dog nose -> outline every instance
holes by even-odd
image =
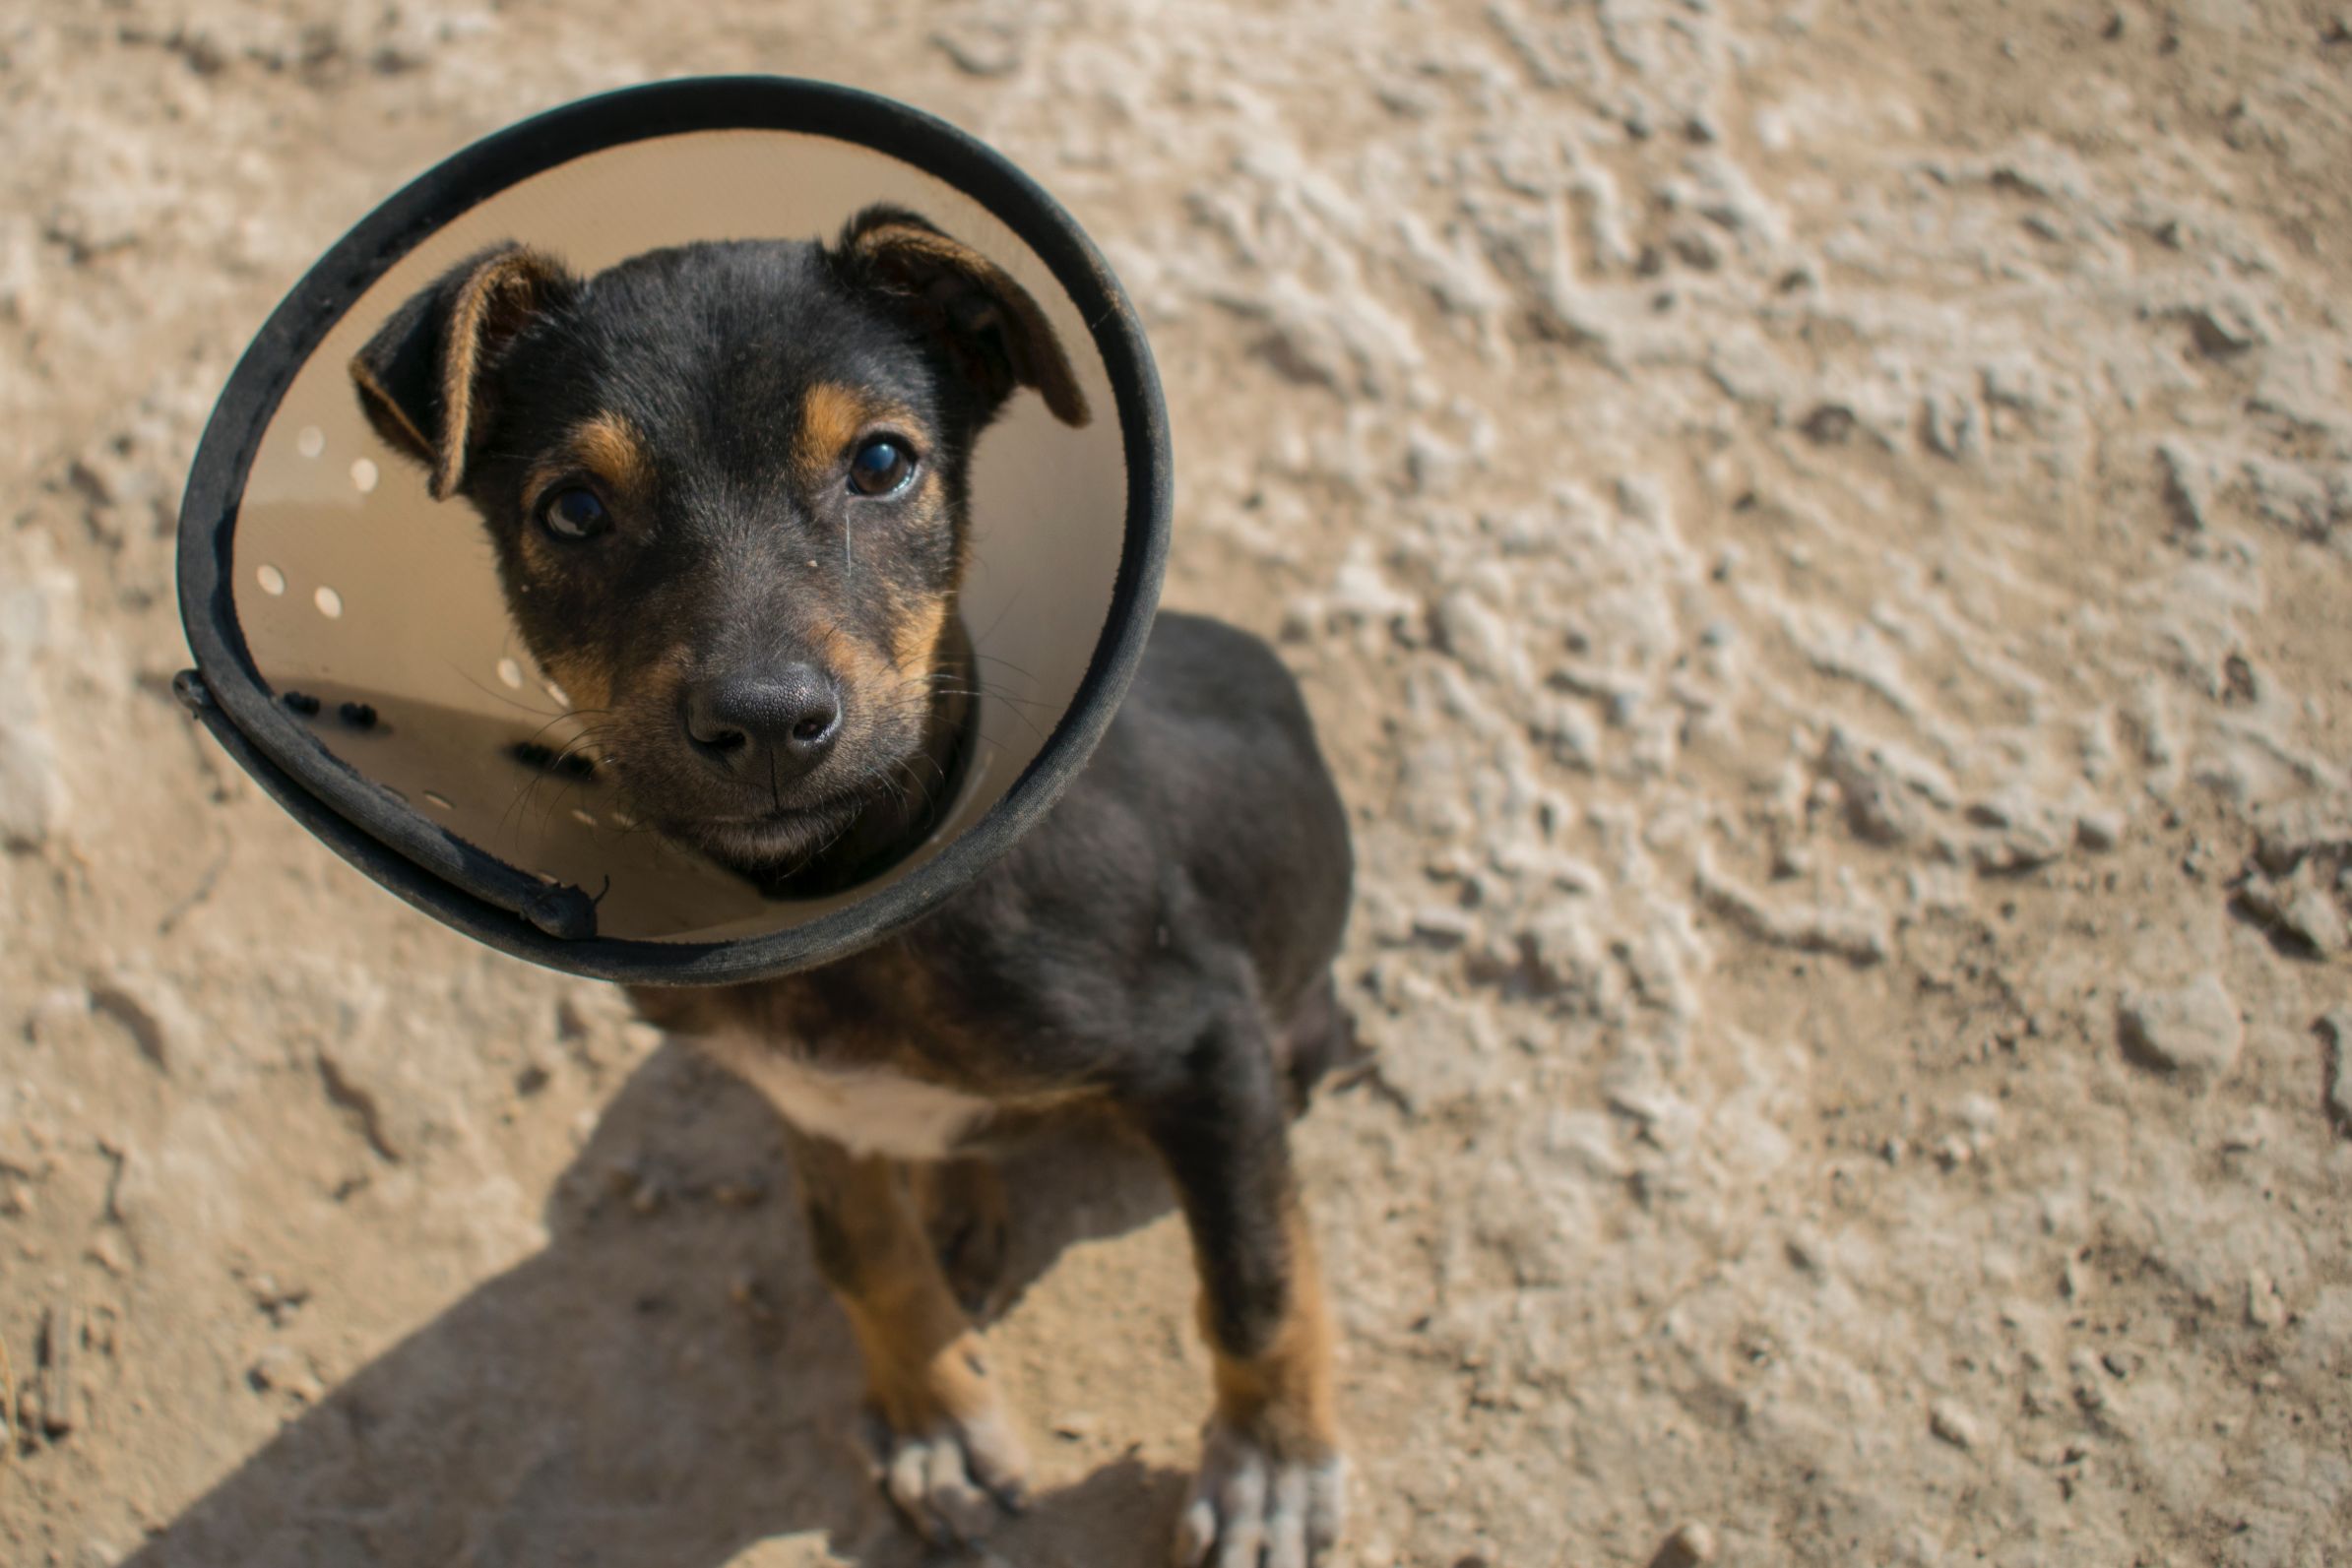
[[[694,684],[687,692],[682,722],[693,750],[723,769],[752,780],[793,778],[812,770],[834,746],[842,727],[841,702],[833,680],[812,665],[798,662],[779,670],[724,676]]]

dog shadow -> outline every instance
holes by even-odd
[[[288,1568],[364,1563],[389,1568],[718,1568],[747,1553],[760,1565],[810,1560],[798,1542],[751,1553],[755,1543],[821,1532],[829,1550],[866,1568],[970,1560],[925,1550],[878,1496],[849,1436],[862,1388],[856,1344],[813,1268],[774,1111],[748,1088],[674,1043],[658,1050],[627,1081],[546,1201],[547,1247],[483,1284],[332,1391],[126,1560],[131,1568]],[[1144,1151],[1103,1133],[1083,1133],[1020,1157],[1007,1165],[1018,1219],[1002,1298],[1015,1299],[1070,1243],[1138,1227],[1171,1207],[1164,1181]],[[1128,1459],[1034,1500],[1023,1517],[1003,1522],[981,1561],[1050,1567],[1155,1560],[1185,1477]]]

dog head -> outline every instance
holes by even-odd
[[[1035,388],[1061,421],[1083,425],[1088,412],[1065,354],[1034,299],[1000,268],[911,212],[873,207],[850,221],[835,242],[736,241],[652,251],[583,281],[547,255],[509,243],[475,255],[406,303],[360,351],[350,368],[368,418],[389,443],[425,467],[435,498],[464,497],[486,522],[514,623],[588,726],[600,759],[639,819],[754,879],[772,882],[931,784],[946,697],[969,681],[956,664],[955,601],[967,551],[970,460],[976,440],[1020,386]]]

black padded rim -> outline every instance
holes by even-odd
[[[550,968],[619,982],[666,985],[719,984],[767,977],[842,957],[923,914],[975,880],[1047,812],[1091,755],[1123,696],[1144,651],[1163,577],[1172,510],[1171,438],[1156,369],[1130,300],[1082,229],[1050,196],[998,154],[946,122],[887,98],[827,83],[766,76],[678,79],[598,95],[541,114],[475,144],[424,174],[371,213],[319,260],[273,313],[236,366],[206,427],[182,499],[177,539],[182,623],[198,668],[181,686],[190,707],[240,764],[311,833],[403,900],[490,946]],[[1078,306],[1109,372],[1128,474],[1123,546],[1103,634],[1064,720],[1002,799],[930,861],[867,898],[790,929],[716,943],[596,937],[594,904],[580,889],[553,888],[441,829],[336,759],[275,702],[252,659],[235,614],[230,548],[249,466],[287,387],[329,331],[394,264],[451,220],[518,182],[589,154],[643,140],[696,132],[742,129],[798,132],[862,145],[949,183],[983,205],[1036,253]]]

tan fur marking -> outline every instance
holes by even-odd
[[[643,498],[652,488],[652,461],[633,426],[618,414],[603,413],[589,420],[572,433],[568,444],[580,467],[601,479],[622,498]]]
[[[840,1298],[863,1353],[871,1400],[895,1430],[916,1433],[931,1430],[944,1419],[970,1418],[993,1403],[993,1395],[982,1369],[981,1343],[926,1258],[926,1269],[892,1280],[884,1287],[860,1297]]]
[[[802,399],[800,426],[793,456],[794,469],[808,482],[816,483],[832,473],[850,445],[876,414],[870,401],[850,387],[833,383],[818,383],[809,387]]]
[[[550,489],[584,473],[598,481],[607,501],[641,500],[652,488],[652,463],[649,453],[631,424],[619,414],[602,413],[581,423],[551,452],[527,472],[522,493],[524,511],[533,512]]]
[[[549,491],[584,474],[596,480],[603,498],[615,507],[642,502],[653,488],[651,458],[629,422],[617,414],[603,413],[581,423],[556,449],[527,471],[522,489],[522,512],[532,517]],[[578,707],[608,707],[613,671],[590,666],[575,658],[568,673],[556,671],[554,659],[545,662]],[[527,528],[520,534],[521,549],[534,572],[556,570],[565,546],[549,540],[538,528]],[[592,702],[586,693],[601,694]]]
[[[920,678],[930,673],[930,664],[949,612],[949,601],[943,596],[924,599],[893,629],[891,659],[896,671],[902,675]]]
[[[472,442],[475,391],[484,338],[494,330],[501,342],[517,333],[539,301],[540,291],[556,271],[548,260],[527,249],[513,248],[487,259],[467,279],[446,328],[442,360],[443,390],[442,435],[429,487],[434,499],[448,499],[462,483]]]
[[[613,672],[609,665],[573,651],[541,659],[541,663],[568,700],[572,713],[607,712],[612,706]]]
[[[828,669],[849,691],[871,698],[884,691],[891,674],[882,658],[857,638],[832,623],[822,623],[813,629],[812,640]]]
[[[1214,1357],[1213,1379],[1218,1416],[1236,1428],[1256,1434],[1279,1454],[1315,1460],[1338,1449],[1333,1331],[1316,1252],[1303,1214],[1295,1208],[1286,1220],[1291,1275],[1289,1312],[1265,1352],[1249,1359],[1227,1354],[1208,1331],[1208,1307],[1204,1296],[1201,1321]]]
[[[877,427],[892,427],[917,443],[919,450],[927,444],[929,433],[908,407],[841,383],[814,383],[803,396],[799,424],[791,458],[795,473],[804,483],[816,486],[836,477],[850,448],[862,432]]]
[[[493,290],[501,286],[505,257],[484,264],[469,281],[453,313],[447,331],[443,363],[443,436],[429,487],[434,499],[447,499],[462,481],[469,441],[479,334]]]
[[[892,1162],[804,1142],[795,1151],[795,1166],[812,1210],[821,1209],[843,1254],[831,1282],[862,1350],[872,1402],[896,1431],[922,1434],[948,1418],[969,1419],[994,1405],[977,1336],[951,1295]]]

